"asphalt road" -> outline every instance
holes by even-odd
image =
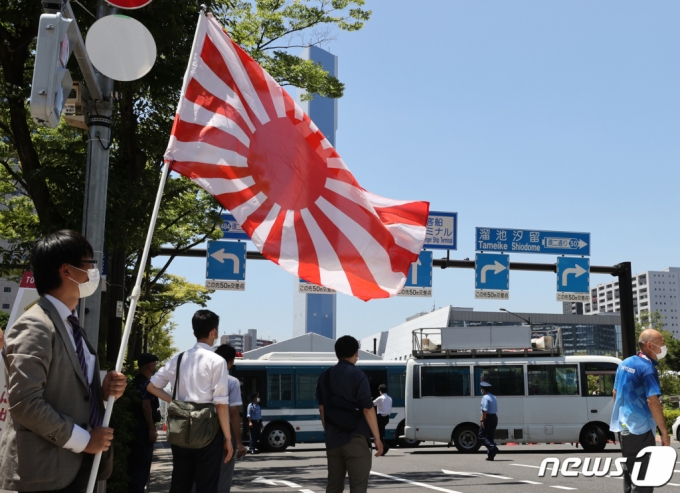
[[[605,493],[623,492],[623,479],[610,477],[552,477],[549,472],[544,478],[538,477],[540,463],[547,457],[557,457],[561,461],[569,457],[611,458],[612,462],[621,455],[619,447],[611,443],[601,454],[586,453],[572,445],[528,445],[502,446],[494,462],[485,461],[486,453],[460,454],[455,448],[431,444],[412,449],[392,448],[385,457],[373,458],[372,471],[369,482],[369,491],[426,493],[430,492],[477,493],[493,491],[511,493],[573,491]],[[266,453],[251,455],[237,462],[232,492],[302,493],[324,492],[326,484],[326,469],[325,448],[317,444],[303,444],[282,453]],[[156,451],[149,492],[168,491],[171,471],[171,454],[166,442],[160,442]],[[680,468],[664,490],[680,492]]]

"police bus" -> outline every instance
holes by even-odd
[[[580,443],[585,451],[601,451],[614,436],[609,427],[613,406],[612,394],[615,374],[620,362],[619,358],[603,356],[562,356],[558,336],[546,336],[531,342],[531,327],[522,326],[520,338],[527,340],[528,344],[518,345],[507,342],[511,327],[492,327],[425,329],[414,331],[414,359],[408,359],[406,375],[406,417],[405,436],[412,439],[452,443],[461,452],[475,452],[482,446],[478,436],[481,396],[480,381],[492,383],[491,391],[497,398],[499,423],[495,433],[496,443]],[[489,340],[504,340],[500,347],[482,343],[473,331],[491,334]]]
[[[333,353],[270,353],[257,360],[237,359],[231,374],[241,381],[241,390],[244,404],[241,411],[244,437],[248,435],[248,422],[244,415],[253,392],[259,392],[263,426],[259,448],[270,451],[281,451],[298,443],[319,443],[325,441],[315,393],[317,381],[322,371],[336,364],[338,360]],[[405,417],[404,412],[404,399],[406,371],[405,362],[359,361],[355,365],[367,375],[373,400],[379,396],[378,385],[387,384],[388,394],[393,400],[393,408],[386,431],[386,440],[407,447],[415,447],[421,442],[404,438]]]

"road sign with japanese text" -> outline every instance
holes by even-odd
[[[222,241],[209,241],[207,246],[206,269],[206,287],[210,289],[245,291],[246,262],[246,243],[242,242]]]
[[[250,238],[247,233],[243,230],[238,222],[233,215],[225,213],[224,212],[221,216],[223,223],[220,227],[222,232],[222,236],[224,239],[245,240],[249,240]]]
[[[406,283],[402,289],[397,296],[422,297],[432,297],[432,268],[433,252],[429,251],[421,251],[418,259],[410,267]]]
[[[336,290],[315,284],[307,281],[299,277],[298,290],[299,293],[310,294],[336,294]]]
[[[475,256],[475,298],[480,299],[500,299],[505,300],[509,299],[509,255],[504,255],[480,253]]]
[[[458,221],[456,212],[446,212],[430,211],[428,217],[426,238],[422,249],[438,249],[457,250],[457,229]]]
[[[585,258],[565,257],[558,257],[557,262],[557,301],[568,302],[586,302],[590,300],[589,291],[589,270],[590,268],[589,259]]]
[[[485,252],[502,252],[525,253],[561,255],[590,255],[590,233],[563,232],[476,227],[475,250]]]

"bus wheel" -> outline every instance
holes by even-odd
[[[274,452],[280,452],[285,450],[291,442],[289,435],[289,432],[284,425],[278,424],[274,424],[266,429],[264,435],[264,442],[267,450]]]
[[[398,426],[396,430],[396,434],[398,445],[403,448],[411,448],[418,447],[421,441],[416,439],[402,438],[398,438],[404,435],[405,424],[404,421],[401,421]]]
[[[599,452],[605,449],[607,441],[606,434],[602,427],[595,424],[589,424],[584,427],[580,435],[580,442],[585,452]]]
[[[452,439],[456,448],[462,453],[473,453],[478,451],[481,446],[481,442],[478,437],[479,427],[469,424],[465,424],[456,428],[453,433]]]

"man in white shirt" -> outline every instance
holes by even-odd
[[[379,387],[380,396],[374,400],[374,404],[377,408],[377,417],[380,436],[383,444],[383,455],[385,455],[389,449],[389,446],[385,440],[385,432],[386,426],[389,422],[392,409],[392,398],[387,393],[387,388],[385,384],[381,384]]]
[[[227,364],[223,358],[213,352],[212,347],[218,338],[219,316],[208,310],[197,310],[192,319],[192,324],[197,343],[193,348],[183,353],[180,369],[179,381],[175,393],[176,400],[195,403],[211,403],[215,405],[221,429],[210,444],[200,449],[189,449],[172,445],[173,465],[170,493],[190,493],[195,482],[197,491],[201,493],[217,493],[220,468],[220,464],[229,462],[233,454],[229,417],[229,385]],[[170,396],[162,390],[170,383],[175,386],[178,355],[173,358],[151,378],[147,390],[161,399],[170,402]]]
[[[234,472],[235,460],[243,457],[247,454],[247,450],[242,442],[241,431],[241,422],[239,412],[239,407],[243,404],[240,389],[240,382],[235,376],[228,375],[229,383],[228,387],[229,399],[229,411],[233,445],[236,451],[229,462],[222,464],[219,478],[218,493],[230,493],[231,486]],[[237,351],[229,344],[225,344],[218,347],[214,352],[225,359],[229,370],[233,368]]]

